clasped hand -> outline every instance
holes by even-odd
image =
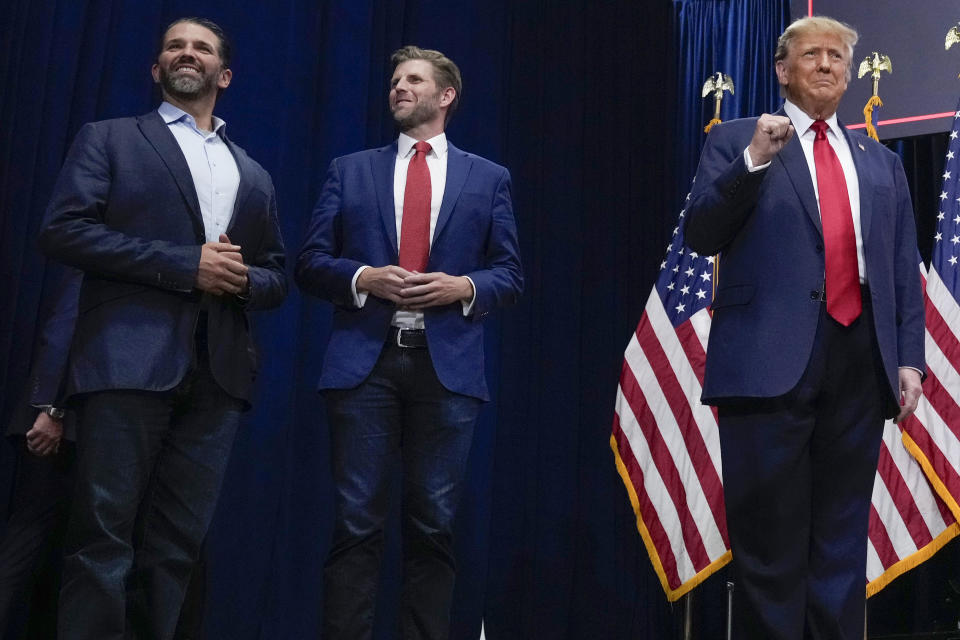
[[[400,308],[406,310],[419,310],[430,307],[447,305],[459,301],[470,300],[473,296],[473,288],[469,279],[463,276],[453,276],[440,272],[422,273],[412,272],[395,265],[389,265],[382,267],[364,269],[357,278],[357,291],[366,292],[395,303]]]
[[[196,281],[197,288],[213,295],[219,296],[225,293],[232,294],[241,294],[247,292],[249,284],[248,274],[248,267],[244,264],[240,246],[232,244],[227,234],[221,234],[218,242],[209,242],[202,245]]]

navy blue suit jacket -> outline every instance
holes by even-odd
[[[717,125],[709,133],[686,212],[685,240],[693,250],[706,255],[721,253],[702,400],[713,405],[729,398],[774,397],[790,391],[799,381],[810,358],[820,312],[820,294],[824,285],[824,255],[822,229],[812,179],[799,140],[794,135],[766,169],[749,174],[743,156],[755,129],[756,117]],[[898,366],[909,366],[924,371],[924,316],[914,214],[901,162],[895,154],[867,136],[844,129],[858,174],[861,222],[866,268],[874,315],[874,329],[891,393],[889,410],[895,415],[899,402]]]
[[[55,186],[39,242],[47,255],[84,272],[67,380],[67,395],[113,389],[166,390],[175,386],[189,369],[194,353],[194,334],[200,308],[207,310],[210,365],[215,379],[230,395],[247,401],[256,371],[256,353],[250,338],[246,312],[278,306],[287,292],[283,246],[277,220],[274,188],[267,172],[225,137],[239,169],[240,181],[233,217],[227,232],[232,242],[242,247],[243,260],[249,267],[250,299],[202,294],[194,286],[205,232],[190,169],[174,137],[156,110],[143,116],[89,123],[78,132]]]
[[[306,241],[298,258],[295,277],[301,289],[335,304],[332,332],[326,353],[319,388],[354,388],[369,375],[386,340],[395,304],[371,295],[361,309],[354,306],[351,287],[352,279],[360,265],[379,267],[399,263],[393,191],[396,143],[382,148],[363,151],[335,159],[330,166],[321,195],[313,213]],[[492,308],[516,301],[522,289],[522,275],[512,203],[509,171],[502,167],[448,144],[446,183],[426,271],[470,276],[477,291],[471,315],[464,318],[461,303],[426,309],[424,322],[429,351],[440,383],[453,392],[484,399],[489,397],[484,376],[482,319]]]

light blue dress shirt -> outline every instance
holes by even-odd
[[[226,122],[213,116],[214,131],[203,131],[197,127],[195,119],[189,114],[167,102],[163,102],[157,110],[176,139],[190,169],[199,202],[207,242],[218,242],[221,233],[226,233],[233,215],[240,178],[237,163],[222,136]]]

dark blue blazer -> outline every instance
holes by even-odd
[[[210,365],[216,381],[232,396],[248,401],[256,369],[256,354],[249,333],[246,312],[278,306],[287,292],[283,246],[277,221],[275,193],[269,174],[240,148],[225,138],[238,166],[240,181],[233,218],[227,231],[232,242],[241,246],[244,261],[249,267],[250,299],[202,294],[194,286],[205,231],[189,167],[172,133],[156,110],[143,116],[89,123],[80,130],[69,152],[54,189],[39,243],[48,256],[84,272],[67,381],[67,395],[113,389],[168,390],[182,379],[193,359],[195,329],[200,308],[207,310]]]
[[[824,255],[822,229],[812,179],[799,141],[795,135],[765,170],[750,174],[742,156],[753,134],[757,118],[735,120],[713,127],[707,139],[686,213],[685,240],[692,249],[706,255],[721,253],[702,400],[713,405],[729,398],[772,397],[786,393],[797,384],[810,358],[820,312],[820,293],[824,286]],[[867,136],[844,129],[858,174],[861,224],[868,281],[874,315],[874,330],[891,392],[889,412],[899,407],[898,366],[909,366],[924,371],[924,316],[914,214],[902,166],[898,156]]]
[[[330,166],[321,195],[313,213],[307,237],[297,261],[295,278],[301,289],[335,304],[332,331],[321,372],[320,389],[355,387],[369,375],[383,347],[396,305],[371,295],[362,308],[355,308],[351,291],[352,277],[362,264],[377,267],[398,263],[393,185],[396,143],[382,148],[363,151],[335,159]],[[451,391],[487,400],[489,396],[484,376],[482,319],[492,308],[516,301],[522,289],[522,274],[512,205],[510,176],[507,169],[448,144],[446,184],[426,271],[469,276],[477,289],[472,315],[464,317],[460,303],[425,310],[425,331],[432,361],[440,382]]]

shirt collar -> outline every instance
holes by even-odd
[[[198,131],[200,131],[197,127],[195,120],[190,114],[164,100],[158,108],[158,112],[161,116],[166,124],[170,124],[179,121],[183,121]],[[212,116],[213,131],[221,136],[225,135],[225,121],[215,116]]]
[[[417,140],[404,133],[400,133],[397,141],[398,147],[397,153],[399,158],[405,158],[409,156],[413,147]],[[431,145],[431,150],[435,153],[437,157],[443,157],[447,151],[447,140],[444,132],[425,141]]]
[[[788,100],[784,101],[784,110],[794,126],[798,136],[802,137],[809,130],[814,121],[810,116],[797,106]],[[843,139],[843,133],[839,125],[836,113],[835,113],[825,120],[829,128],[838,139]]]

